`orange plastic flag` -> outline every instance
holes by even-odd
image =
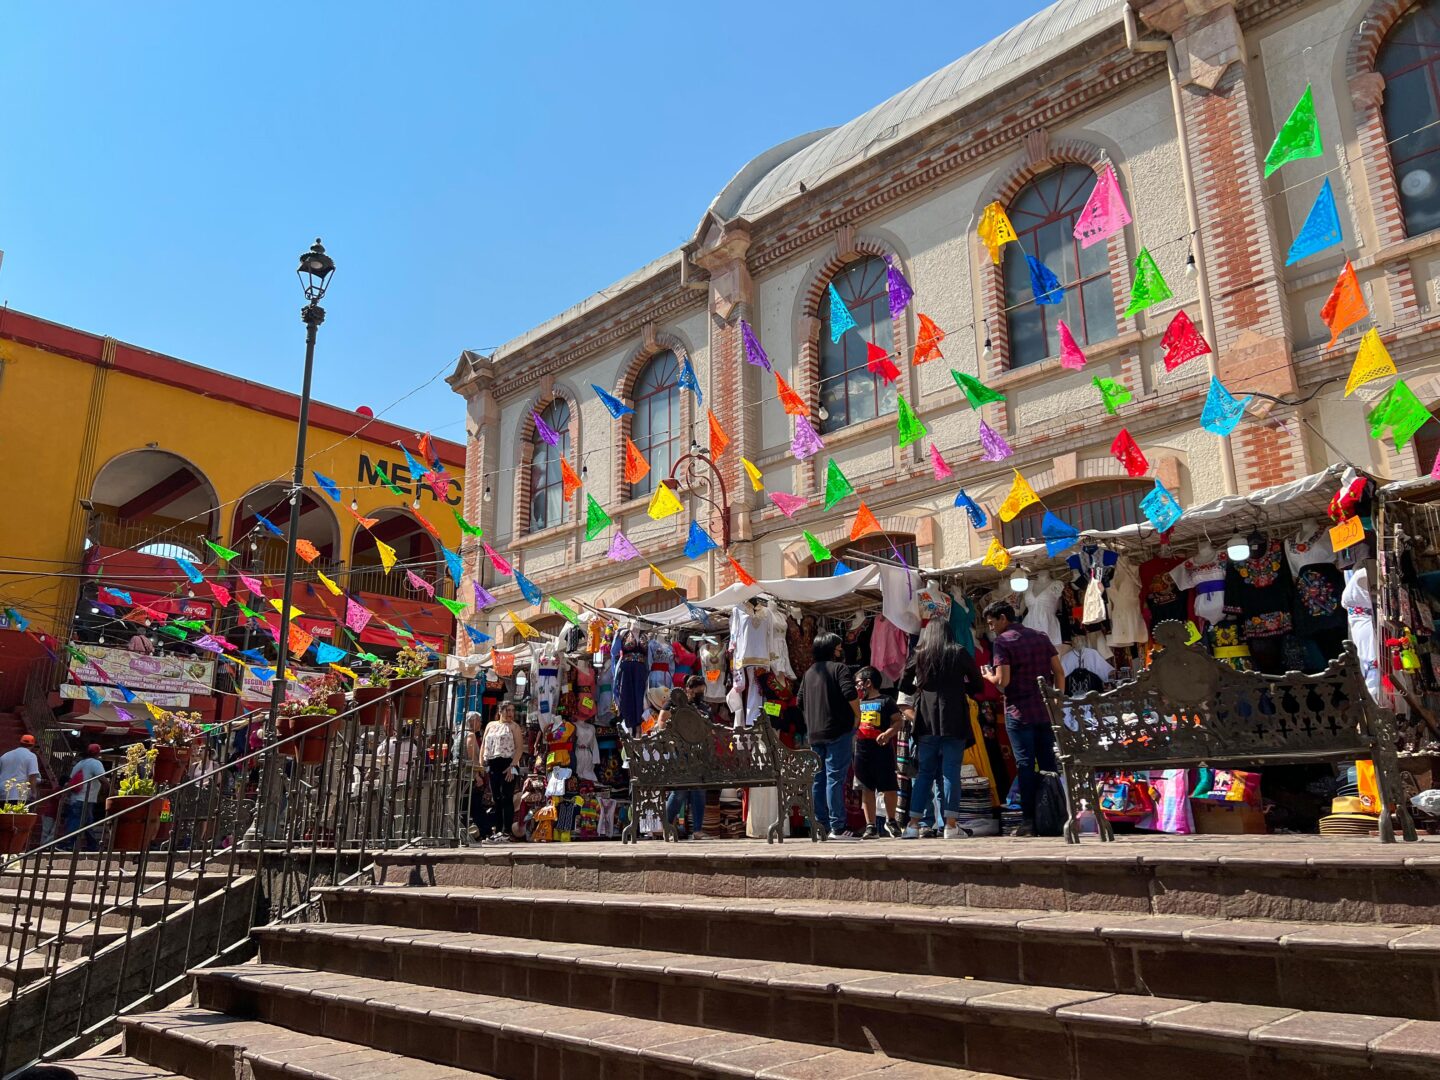
[[[1321,310],[1321,317],[1331,331],[1332,336],[1326,348],[1333,347],[1342,332],[1368,314],[1368,308],[1351,263],[1348,258],[1330,295]]]
[[[378,522],[378,518],[365,517],[353,509],[348,510],[364,528],[368,529],[372,527]]]
[[[718,459],[730,443],[730,438],[724,431],[712,410],[707,410],[707,417],[708,421],[710,450],[712,459]]]
[[[562,495],[565,500],[571,499],[581,485],[581,480],[569,463],[567,458],[561,457],[561,466]]]
[[[289,651],[292,657],[297,658],[303,655],[313,641],[313,636],[307,631],[292,622],[288,629],[288,637]]]
[[[850,541],[856,541],[869,534],[883,531],[880,524],[866,504],[862,501],[857,512],[850,534]]]
[[[299,538],[296,542],[296,554],[306,562],[308,563],[312,562],[319,557],[320,553],[313,543],[303,538]]]
[[[440,534],[435,526],[431,523],[417,510],[412,509],[411,513],[429,533],[433,535],[437,538],[440,538]],[[361,519],[364,520],[369,520],[373,523],[374,519]]]
[[[626,442],[625,477],[628,483],[633,484],[638,483],[650,470],[650,466],[637,446],[627,437]]]
[[[786,414],[807,416],[809,411],[803,400],[784,379],[777,369],[774,373],[776,379],[778,396]]]
[[[921,313],[917,313],[919,328],[916,346],[913,357],[913,364],[917,365],[931,360],[944,358],[939,346],[945,337],[945,332],[937,326],[931,318]]]
[[[753,586],[756,582],[752,575],[747,572],[744,567],[733,558],[729,558],[729,562],[736,575],[738,581],[742,584],[748,586]]]

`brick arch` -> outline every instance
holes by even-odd
[[[974,212],[977,224],[985,206],[996,200],[1007,207],[1027,184],[1053,170],[1067,164],[1086,166],[1098,175],[1106,164],[1114,164],[1123,188],[1127,188],[1127,178],[1121,165],[1101,145],[1080,139],[1064,139],[1051,143],[1041,131],[1027,141],[1026,154],[1009,169],[998,175],[996,182],[981,195]],[[998,379],[1011,370],[1004,292],[1003,265],[993,264],[988,251],[976,236],[973,241],[979,272],[982,323],[977,332],[977,340],[984,342],[987,332],[991,345],[991,358],[981,360],[986,381]],[[1127,304],[1126,291],[1128,256],[1124,231],[1113,235],[1106,241],[1108,266],[1112,282],[1118,334],[1127,329],[1123,312]],[[997,427],[1008,422],[1006,403],[987,405],[986,421]]]
[[[688,359],[694,362],[687,343],[673,333],[666,331],[657,332],[647,326],[644,338],[632,351],[622,367],[616,384],[612,392],[628,404],[632,404],[635,383],[651,359],[667,350],[673,352],[681,364]],[[627,501],[632,498],[629,484],[624,478],[626,441],[631,437],[633,414],[627,413],[618,420],[618,432],[612,448],[611,474],[614,478],[614,488],[618,501]],[[682,446],[687,438],[693,438],[699,414],[692,392],[680,389]]]
[[[819,409],[819,372],[822,325],[819,309],[830,282],[844,268],[863,257],[872,256],[891,259],[913,285],[912,271],[903,255],[890,243],[872,235],[855,236],[848,226],[842,226],[834,253],[810,273],[802,290],[796,337],[800,346],[792,386],[809,405],[813,413]],[[911,365],[898,359],[909,354],[912,338],[908,317],[891,320],[897,356],[897,366],[907,373]]]
[[[517,449],[514,482],[514,525],[511,535],[518,538],[528,535],[530,531],[531,467],[536,433],[534,413],[541,412],[557,399],[563,399],[570,407],[570,421],[566,430],[571,438],[570,465],[579,471],[579,462],[583,460],[579,399],[574,390],[565,384],[547,381],[538,388],[526,402],[517,429]],[[574,528],[577,521],[577,515],[572,507],[569,515],[570,520],[558,528]]]

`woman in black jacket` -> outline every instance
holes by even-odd
[[[910,824],[904,835],[908,838],[936,838],[934,811],[934,786],[938,778],[943,781],[944,837],[951,840],[969,835],[958,825],[961,760],[973,741],[970,698],[983,688],[982,675],[970,652],[951,640],[947,622],[934,618],[923,628],[916,648],[902,676],[900,691],[911,696],[912,740],[919,764],[910,799]],[[916,827],[918,809],[920,824]]]

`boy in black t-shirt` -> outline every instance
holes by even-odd
[[[896,768],[895,741],[903,725],[903,717],[894,701],[880,693],[880,674],[873,667],[863,667],[854,676],[860,703],[860,720],[856,730],[855,777],[862,790],[862,804],[866,822],[863,839],[877,838],[880,834],[877,822],[876,793],[883,793],[886,813],[884,829],[891,838],[900,837],[897,809],[899,784]]]

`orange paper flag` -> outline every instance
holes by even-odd
[[[633,484],[638,483],[650,470],[650,466],[637,446],[627,437],[626,442],[625,477],[628,483]]]
[[[431,523],[417,510],[412,509],[411,512],[426,530],[437,538],[440,538],[440,534],[435,526]],[[374,519],[368,519],[373,522]]]
[[[312,562],[319,557],[320,553],[313,543],[303,538],[296,540],[296,554],[308,563]]]
[[[568,459],[561,457],[561,466],[562,494],[565,500],[571,499],[581,485],[581,480],[569,463]]]
[[[774,373],[776,379],[778,396],[786,414],[804,416],[808,416],[809,411],[804,402],[800,397],[786,382],[777,369]]]
[[[850,541],[856,541],[869,534],[883,531],[882,527],[866,504],[862,501],[857,512],[850,535]]]
[[[364,516],[353,509],[348,510],[364,528],[368,529],[372,527],[377,523],[379,519]]]
[[[724,431],[712,410],[707,410],[707,415],[709,430],[709,438],[711,458],[718,459],[730,443],[730,438]]]
[[[1348,258],[1330,295],[1321,310],[1321,317],[1331,331],[1332,336],[1326,348],[1333,347],[1341,333],[1367,315],[1368,308],[1351,263]]]
[[[917,365],[931,360],[944,358],[939,346],[945,337],[945,332],[939,328],[931,318],[922,313],[916,313],[919,326],[916,346],[913,357],[913,364]]]
[[[738,581],[745,586],[752,586],[756,583],[754,578],[746,571],[744,567],[733,558],[729,558],[730,565],[735,573]]]

